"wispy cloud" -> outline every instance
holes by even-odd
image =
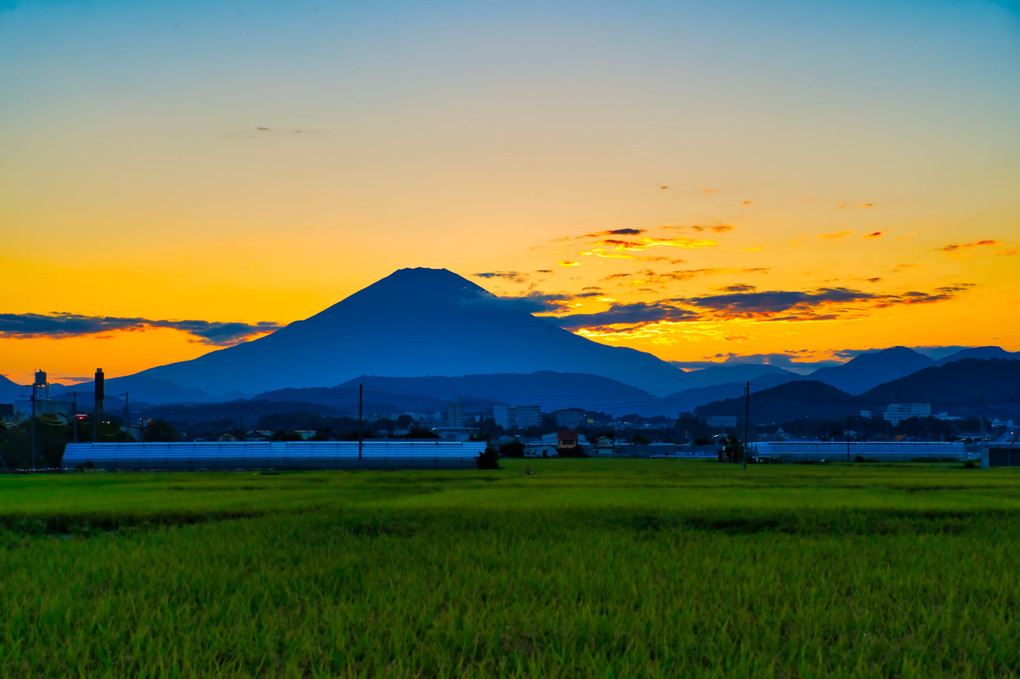
[[[494,272],[483,272],[471,274],[471,276],[488,279],[503,279],[519,283],[523,283],[527,281],[527,274],[515,271],[496,271]]]
[[[316,134],[318,131],[301,129],[285,128],[275,128],[259,126],[230,133],[224,136],[229,139],[243,139],[264,137],[280,135],[299,135]]]
[[[985,239],[966,243],[954,244],[949,244],[935,250],[949,253],[958,256],[980,256],[978,255],[1008,256],[1017,254],[1018,250],[1001,241]]]
[[[178,330],[194,337],[196,341],[206,344],[221,346],[234,344],[252,337],[276,330],[283,326],[273,322],[260,322],[253,324],[234,322],[218,322],[199,320],[157,320],[136,318],[89,316],[64,312],[53,312],[48,314],[0,314],[0,337],[21,339],[36,338],[60,339],[99,334],[116,331],[141,331],[164,328]]]
[[[853,231],[843,231],[839,232],[826,234],[821,234],[819,237],[823,239],[837,239],[849,236],[853,234]]]

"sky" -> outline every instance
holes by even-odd
[[[0,2],[0,374],[24,384],[41,368],[55,381],[85,379],[100,366],[111,377],[201,355],[312,315],[401,267],[445,267],[594,341],[640,349],[684,365],[748,359],[786,365],[844,358],[870,348],[998,345],[1020,351],[1020,124],[1020,8],[1003,2],[513,2],[4,2]]]

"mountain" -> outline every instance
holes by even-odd
[[[31,388],[26,386],[19,385],[0,374],[0,403],[4,403],[17,404],[19,400],[26,399],[31,395]]]
[[[933,413],[944,412],[956,416],[977,416],[984,410],[988,416],[1005,417],[1020,417],[1020,361],[1007,359],[975,359],[971,358],[954,361],[942,366],[932,366],[910,375],[881,385],[868,391],[863,397],[874,403],[931,403]]]
[[[806,376],[808,380],[823,382],[849,394],[861,394],[874,387],[910,374],[927,367],[934,365],[934,361],[909,348],[898,346],[871,353],[862,354],[840,366],[819,369]]]
[[[306,320],[295,322],[263,338],[213,352],[192,360],[152,368],[135,375],[170,381],[182,387],[218,394],[233,390],[254,394],[277,389],[333,386],[365,374],[396,377],[452,376],[549,371],[602,375],[660,396],[684,389],[686,373],[649,354],[632,349],[605,346],[566,331],[520,307],[520,301],[500,298],[448,270],[447,269],[401,269]]]
[[[684,382],[688,390],[734,383],[743,383],[756,380],[765,376],[784,377],[791,379],[801,379],[800,375],[776,366],[764,364],[741,364],[739,365],[721,365],[688,372]]]
[[[153,378],[140,374],[131,376],[106,379],[104,383],[106,397],[103,404],[112,399],[119,399],[126,392],[132,402],[155,404],[172,403],[208,403],[222,400],[200,390],[185,388],[164,379]],[[71,385],[51,388],[51,395],[54,399],[69,400],[73,391],[78,393],[77,398],[79,405],[93,406],[95,390],[94,381]]]
[[[356,412],[360,385],[364,387],[365,412],[384,414],[405,411],[430,412],[445,410],[450,402],[459,399],[465,412],[488,411],[493,404],[516,405],[539,405],[544,413],[573,407],[621,415],[638,412],[660,414],[660,399],[644,391],[602,376],[543,371],[529,374],[499,374],[450,377],[396,377],[362,376],[334,388],[287,389],[265,393],[253,399],[313,403],[348,412]]]
[[[779,423],[808,417],[826,419],[836,419],[858,414],[864,401],[859,397],[847,394],[825,383],[809,380],[799,380],[790,382],[759,392],[750,398],[749,421],[760,424]],[[743,397],[718,401],[695,409],[696,416],[706,418],[719,415],[735,415],[742,420],[745,406]]]
[[[721,400],[742,398],[747,380],[743,382],[732,382],[686,390],[669,396],[662,399],[662,414],[669,415],[675,415],[679,413],[693,413],[698,407],[707,405]],[[770,372],[750,380],[750,392],[753,394],[785,383],[805,379],[801,376],[783,369],[781,372]]]
[[[1014,353],[1008,352],[997,346],[987,346],[983,347],[973,347],[964,349],[936,361],[935,365],[940,366],[956,361],[967,359],[997,359],[1020,360],[1020,353]]]

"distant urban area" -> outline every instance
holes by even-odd
[[[55,396],[42,370],[23,399],[0,404],[0,462],[5,470],[58,469],[67,443],[164,442],[221,443],[283,441],[435,440],[454,441],[483,441],[502,457],[535,458],[596,456],[629,457],[708,456],[739,462],[746,440],[751,462],[781,459],[870,461],[869,450],[882,460],[898,449],[897,460],[964,459],[977,456],[982,444],[1014,444],[1016,437],[1014,418],[972,413],[981,403],[966,411],[940,411],[930,402],[888,403],[878,408],[849,410],[838,416],[819,414],[818,408],[831,409],[834,404],[816,403],[799,414],[790,394],[810,398],[810,392],[826,385],[805,380],[731,399],[710,403],[672,417],[634,413],[618,415],[582,408],[545,409],[539,404],[479,404],[474,400],[432,400],[430,408],[381,411],[377,405],[365,410],[365,403],[409,395],[362,388],[362,402],[324,404],[250,399],[208,404],[133,404],[127,391],[109,400],[84,390]],[[362,417],[346,414],[362,406]]]

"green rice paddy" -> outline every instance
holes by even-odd
[[[301,676],[554,677],[797,676],[1015,676],[1020,673],[1020,474],[1010,470],[968,470],[959,465],[766,465],[749,467],[676,460],[505,460],[500,471],[128,474],[103,472],[0,478],[0,676]]]

